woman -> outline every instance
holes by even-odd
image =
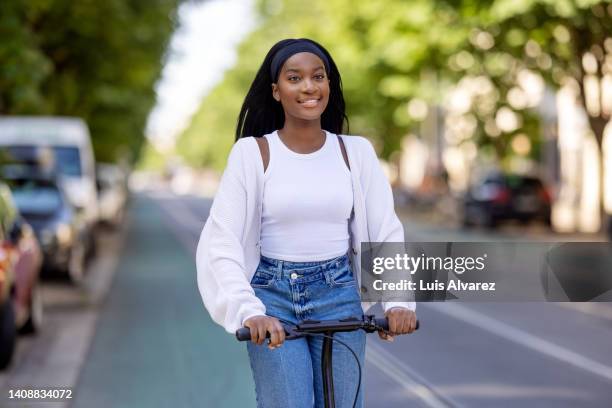
[[[287,39],[276,43],[268,53],[253,82],[239,114],[236,139],[197,249],[198,285],[205,305],[214,320],[231,333],[243,326],[250,328],[252,336],[248,351],[254,376],[259,407],[322,407],[321,337],[311,337],[285,342],[281,322],[296,323],[303,320],[329,320],[363,315],[358,282],[361,242],[395,242],[404,240],[403,228],[394,211],[391,190],[370,143],[362,137],[341,135],[346,117],[340,74],[329,53],[315,41]],[[334,388],[337,407],[352,407],[358,374],[354,357],[340,344],[334,343],[333,358]],[[391,334],[379,333],[381,337],[391,340],[393,335],[410,333],[416,328],[415,303],[383,303]],[[336,335],[356,352],[363,368],[365,351],[365,332],[358,331]],[[268,347],[262,347],[267,332],[271,335]],[[357,406],[364,405],[361,391]]]

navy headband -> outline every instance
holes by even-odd
[[[329,76],[330,66],[328,58],[324,54],[319,47],[309,41],[303,40],[295,40],[297,41],[289,44],[277,51],[272,60],[271,67],[271,74],[272,82],[277,82],[280,71],[285,61],[295,54],[303,52],[308,52],[316,55],[323,61],[326,72]]]

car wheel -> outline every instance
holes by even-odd
[[[489,215],[489,216],[485,222],[485,227],[489,229],[493,229],[497,227],[498,223],[498,220],[494,217],[491,215]]]
[[[0,369],[6,368],[11,362],[15,347],[16,339],[16,332],[14,311],[12,302],[9,299],[4,305],[0,305]]]
[[[40,284],[36,283],[33,287],[30,302],[30,306],[29,315],[28,319],[25,324],[20,331],[21,334],[32,334],[38,332],[42,326],[44,313],[43,310],[43,302]]]
[[[478,208],[480,209],[476,210],[474,216],[476,225],[482,228],[493,228],[496,226],[496,222],[493,216],[489,212],[482,208]]]
[[[72,248],[69,261],[68,268],[68,274],[70,279],[73,283],[77,284],[81,283],[84,277],[85,272],[86,250],[84,244],[80,244]]]

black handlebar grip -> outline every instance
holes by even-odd
[[[389,330],[387,318],[377,318],[373,320],[375,320],[375,324],[383,329],[383,330],[387,331]],[[418,330],[420,325],[419,322],[418,318],[416,322],[415,330]]]
[[[251,340],[251,336],[250,329],[246,327],[245,327],[238,329],[236,332],[236,337],[238,341],[247,341]]]

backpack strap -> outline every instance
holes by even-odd
[[[344,161],[348,169],[350,170],[350,166],[349,164],[348,157],[344,143],[343,138],[338,135],[337,135],[341,150]]]
[[[266,138],[262,136],[260,137],[255,137],[255,139],[258,145],[262,159],[264,169],[264,173],[266,171],[269,163],[270,155],[268,142]]]

